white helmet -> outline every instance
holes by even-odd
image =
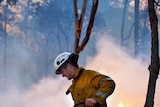
[[[70,52],[64,52],[60,54],[55,58],[54,63],[54,67],[56,71],[55,72],[56,74],[60,74],[62,72],[58,71],[58,70],[63,63],[68,60],[68,59],[71,54]]]

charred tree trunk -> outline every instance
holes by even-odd
[[[153,107],[154,105],[154,97],[155,93],[156,83],[158,77],[159,71],[159,49],[158,34],[158,19],[155,11],[154,0],[148,0],[148,8],[150,21],[151,33],[151,46],[152,44],[151,51],[151,65],[149,67],[150,74],[149,77],[148,89],[147,93],[146,100],[144,107]]]

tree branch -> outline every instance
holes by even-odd
[[[86,33],[86,35],[81,44],[79,47],[78,52],[79,50],[79,52],[83,50],[87,43],[90,37],[90,36],[92,29],[95,17],[96,12],[97,10],[98,4],[98,0],[94,0],[93,3],[91,11],[90,19],[88,27]]]

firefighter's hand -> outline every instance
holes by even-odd
[[[94,107],[94,106],[97,102],[95,99],[91,98],[87,98],[85,102],[85,105],[89,107]]]

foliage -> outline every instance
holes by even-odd
[[[7,4],[11,5],[15,5],[17,1],[18,0],[7,0]],[[0,0],[0,5],[3,1],[5,0]]]

